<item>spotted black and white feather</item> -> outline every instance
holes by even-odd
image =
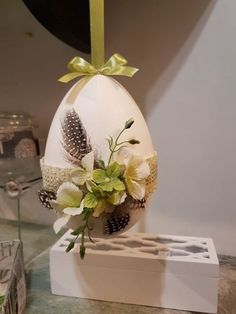
[[[41,203],[44,207],[51,210],[52,209],[54,208],[52,207],[50,202],[51,200],[55,200],[56,198],[56,193],[54,192],[43,189],[42,189],[38,191],[38,196]]]
[[[106,224],[105,227],[105,234],[109,234],[110,235],[116,232],[118,232],[125,228],[128,224],[130,220],[130,216],[129,213],[127,213],[124,215],[113,216],[108,219]]]
[[[66,113],[66,115],[62,123],[63,146],[65,151],[65,156],[68,161],[75,165],[79,165],[82,158],[92,150],[86,131],[80,119],[78,114],[72,109]]]

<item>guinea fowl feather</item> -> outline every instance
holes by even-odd
[[[56,198],[56,193],[52,191],[49,191],[45,189],[42,189],[38,191],[38,196],[41,203],[45,208],[49,209],[53,209],[53,208],[50,202],[51,200],[55,200]]]
[[[113,216],[108,219],[106,224],[105,227],[105,234],[109,234],[110,235],[116,232],[118,232],[125,228],[128,224],[130,220],[130,216],[129,213],[127,213],[123,215]]]
[[[81,163],[81,159],[92,150],[86,131],[80,119],[78,114],[72,109],[66,113],[66,115],[62,123],[63,145],[65,152],[65,158],[71,163],[75,165],[79,165]]]

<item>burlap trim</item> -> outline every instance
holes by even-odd
[[[45,164],[44,159],[43,157],[40,161],[42,173],[43,182],[43,186],[45,190],[56,192],[61,184],[65,182],[71,181],[70,176],[71,170],[75,169],[73,168],[63,168],[50,166]],[[151,194],[155,191],[157,184],[157,155],[156,153],[151,157],[146,159],[150,167],[150,174],[146,180],[146,188],[145,186],[146,193],[145,198],[148,198],[150,194]]]

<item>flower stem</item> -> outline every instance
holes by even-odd
[[[112,148],[109,144],[110,153],[111,152],[109,157],[108,164],[109,165],[111,161],[113,155],[116,150],[117,146],[121,145],[121,144],[126,142],[127,141],[118,143],[118,141],[123,132],[125,131],[126,127],[124,127],[120,132],[115,140],[113,147]]]
[[[69,252],[74,246],[79,236],[81,236],[80,245],[80,255],[81,259],[83,259],[85,255],[86,248],[84,244],[85,242],[85,233],[87,229],[87,231],[88,237],[91,242],[94,242],[91,237],[90,230],[91,232],[91,228],[89,226],[89,219],[91,216],[93,212],[93,209],[87,208],[84,213],[84,219],[83,219],[85,222],[75,230],[75,231],[71,233],[76,236],[73,241],[71,241],[66,250],[66,252]]]

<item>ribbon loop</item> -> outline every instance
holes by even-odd
[[[91,64],[82,58],[78,57],[74,57],[69,63],[68,65],[68,69],[72,72],[76,72],[87,73],[85,72],[92,73],[96,73],[96,68]]]
[[[109,59],[105,64],[98,68],[88,62],[84,59],[80,57],[75,57],[68,63],[68,68],[70,72],[63,76],[58,80],[61,82],[66,83],[78,77],[83,76],[92,76],[97,74],[110,75],[121,75],[131,77],[139,70],[133,67],[127,66],[128,61],[124,57],[117,53],[112,55]]]

